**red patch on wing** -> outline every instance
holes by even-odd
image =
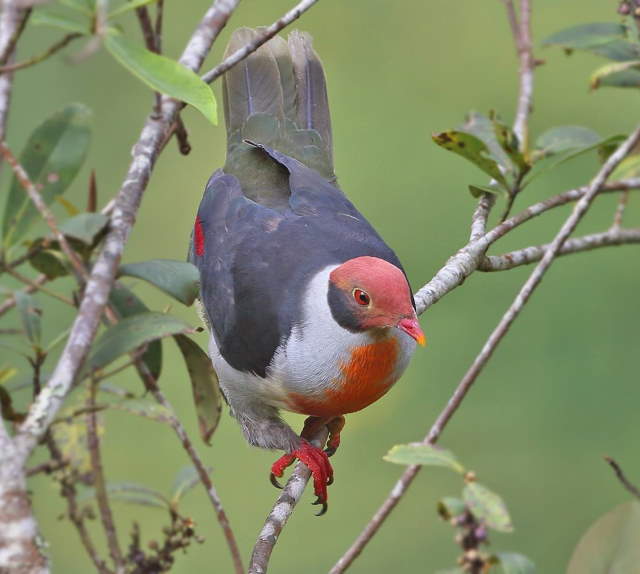
[[[204,255],[204,233],[201,222],[200,217],[196,216],[194,228],[194,237],[195,253],[198,257]]]
[[[336,386],[328,389],[322,397],[310,397],[299,394],[292,394],[289,398],[295,411],[305,414],[317,416],[335,416],[358,411],[374,402],[384,395],[395,381],[392,377],[395,368],[398,355],[398,344],[395,338],[391,337],[380,342],[354,348],[348,361],[340,365],[342,375]]]

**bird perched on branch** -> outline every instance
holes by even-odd
[[[201,274],[201,298],[210,328],[210,355],[225,397],[249,444],[286,452],[271,468],[272,483],[297,458],[311,470],[321,515],[327,509],[327,486],[334,479],[329,457],[338,447],[345,414],[361,410],[383,396],[404,372],[417,343],[424,345],[425,337],[418,323],[411,288],[398,258],[337,186],[333,168],[331,128],[324,73],[308,34],[294,31],[285,40],[277,36],[228,72],[224,78],[224,109],[228,143],[225,167],[211,175],[195,220],[190,255]],[[279,416],[280,409],[308,415],[301,436],[294,432]],[[226,53],[233,52],[253,40],[257,31],[241,28],[233,33]],[[308,441],[325,424],[330,432],[325,450]]]

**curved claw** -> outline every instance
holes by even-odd
[[[330,476],[329,476],[326,483],[328,487],[334,483],[334,476],[332,475]]]
[[[282,489],[284,488],[283,485],[280,484],[277,479],[273,472],[271,473],[270,474],[270,481],[273,486],[278,489]]]
[[[324,449],[325,454],[329,457],[333,456],[336,452],[337,451],[337,447],[328,447]]]
[[[328,509],[328,505],[327,501],[323,501],[319,497],[311,504],[314,505],[322,505],[322,507],[318,513],[315,513],[316,516],[320,516],[324,515],[327,511]]]

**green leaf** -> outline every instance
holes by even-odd
[[[640,44],[626,40],[614,40],[605,44],[593,47],[589,49],[589,52],[614,61],[621,61],[640,60]]]
[[[468,113],[464,124],[458,128],[458,130],[475,136],[485,143],[493,159],[506,171],[513,171],[513,164],[509,157],[498,141],[496,133],[496,128],[493,117],[489,117],[473,111]],[[494,116],[493,111],[489,115]]]
[[[536,569],[534,564],[530,559],[523,555],[517,553],[505,552],[501,552],[494,555],[495,563],[500,565],[504,574],[535,574]]]
[[[83,104],[71,104],[47,119],[32,133],[20,157],[20,162],[25,169],[33,183],[42,187],[41,193],[45,203],[49,205],[69,187],[84,162],[90,141],[90,131],[89,124],[92,112]],[[5,207],[2,236],[5,247],[9,247],[20,238],[39,215],[20,183],[14,176]]]
[[[188,306],[192,304],[198,295],[199,289],[199,273],[196,267],[189,262],[164,259],[155,259],[137,263],[133,263],[122,265],[119,270],[119,276],[130,276],[142,279],[151,283],[169,295]]]
[[[71,33],[77,33],[85,35],[91,35],[91,20],[85,14],[79,15],[60,10],[53,6],[39,6],[34,11],[30,18],[29,23],[34,25],[47,26],[62,30]]]
[[[157,507],[165,509],[169,509],[169,503],[162,493],[139,484],[131,482],[111,482],[106,485],[109,500],[145,506]],[[82,491],[78,498],[78,502],[84,502],[95,498],[95,488],[89,488]]]
[[[156,312],[147,312],[133,315],[125,318],[105,331],[95,345],[84,369],[85,374],[97,369],[101,369],[124,354],[129,353],[141,346],[152,341],[168,336],[186,332],[190,330],[189,325],[176,317]]]
[[[194,466],[186,466],[179,471],[174,479],[170,495],[172,504],[176,505],[183,496],[190,490],[200,483],[200,477],[197,470]],[[207,469],[207,473],[211,473],[211,469]]]
[[[627,72],[640,70],[640,59],[626,62],[619,62],[602,66],[592,73],[590,80],[590,88],[596,89],[602,86],[635,87],[635,85],[626,83],[628,79],[629,75],[620,75]],[[624,83],[620,83],[620,78],[624,78]]]
[[[16,301],[16,305],[20,315],[24,331],[30,342],[36,347],[40,347],[41,337],[41,319],[40,321],[41,312],[40,308],[36,305],[35,300],[28,294],[21,290],[17,290],[14,294]]]
[[[461,474],[465,473],[465,469],[452,452],[426,444],[414,443],[412,444],[396,445],[384,456],[384,460],[398,464],[409,465],[418,464],[416,465],[439,466],[449,468]]]
[[[567,574],[594,574],[629,573],[636,572],[640,561],[640,511],[640,503],[636,501],[630,501],[618,506],[598,519],[588,530],[581,539],[574,551],[567,570]]]
[[[509,187],[507,182],[499,168],[498,164],[491,156],[489,149],[483,141],[471,134],[459,131],[452,130],[432,135],[433,141],[440,146],[461,156],[474,164],[491,177],[507,188]]]
[[[222,406],[222,399],[218,379],[210,358],[193,340],[183,335],[176,335],[175,339],[183,355],[191,381],[194,402],[197,415],[201,438],[206,444],[210,445],[211,438],[217,427],[220,418]]]
[[[36,253],[29,258],[29,264],[37,271],[46,275],[48,279],[54,279],[58,277],[63,277],[70,274],[64,256],[57,249],[46,249]]]
[[[172,421],[172,413],[164,406],[148,400],[135,399],[126,399],[121,401],[110,403],[110,408],[116,409],[161,423],[168,424]]]
[[[636,88],[640,87],[640,70],[636,69],[629,69],[625,70],[615,71],[599,79],[598,87]]]
[[[93,245],[96,239],[104,230],[109,222],[109,217],[100,213],[82,213],[67,220],[60,224],[59,228],[62,233],[67,237],[75,239],[89,246]]]
[[[626,157],[616,168],[609,177],[609,181],[613,181],[631,178],[635,178],[640,177],[640,154],[637,154]]]
[[[159,0],[131,0],[109,12],[108,17],[110,19],[118,17],[132,10],[157,2]]]
[[[574,150],[593,146],[600,143],[602,139],[598,133],[588,128],[580,126],[559,126],[550,129],[544,132],[537,138],[535,146],[537,151],[547,156],[570,150]]]
[[[543,174],[567,162],[592,151],[597,150],[601,162],[605,160],[612,153],[625,138],[625,136],[617,135],[602,139],[592,145],[580,148],[569,149],[554,155],[543,157],[535,162],[532,170],[523,184],[522,189]]]
[[[443,519],[448,521],[464,513],[466,509],[464,501],[454,497],[445,497],[437,502],[437,509],[438,513]]]
[[[132,73],[153,89],[176,99],[190,104],[200,111],[212,124],[217,125],[217,107],[215,97],[211,89],[196,73],[177,62],[166,57],[151,52],[127,41],[120,34],[110,33],[105,38],[105,46],[114,58]]]
[[[513,526],[509,514],[505,504],[500,496],[490,490],[477,482],[471,482],[466,485],[463,491],[463,498],[469,509],[478,519],[484,521],[487,526],[495,530],[502,532],[513,532]]]
[[[129,289],[117,281],[110,293],[110,303],[118,314],[120,318],[128,317],[149,311],[148,307]],[[162,344],[160,340],[149,342],[146,352],[142,356],[142,360],[149,370],[154,379],[159,380],[162,369]]]
[[[544,45],[558,45],[568,49],[587,49],[607,43],[617,39],[622,38],[626,35],[626,27],[620,23],[608,22],[602,22],[600,23],[594,23],[584,24],[564,29],[549,36],[541,43]]]

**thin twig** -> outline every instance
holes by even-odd
[[[607,160],[586,190],[546,251],[543,257],[522,287],[514,300],[490,335],[485,344],[461,380],[447,404],[435,421],[423,442],[427,444],[435,444],[446,426],[459,407],[480,373],[536,288],[540,283],[544,275],[558,254],[564,243],[588,210],[607,178],[640,139],[640,125]],[[413,465],[407,468],[387,498],[352,545],[331,569],[329,574],[339,574],[345,571],[357,557],[375,534],[407,490],[421,467]]]
[[[528,149],[528,119],[532,108],[533,92],[533,79],[535,63],[531,35],[531,0],[520,0],[520,12],[515,41],[519,59],[519,92],[516,115],[514,123],[513,130],[519,140],[522,152],[526,154]],[[512,17],[508,6],[509,19],[511,23]]]
[[[48,207],[39,191],[29,178],[26,172],[5,142],[0,142],[0,152],[4,157],[11,167],[17,180],[41,215],[49,227],[72,266],[77,277],[85,282],[88,277],[88,274],[81,259],[71,247],[63,233],[60,231],[55,217],[53,213]]]
[[[67,46],[70,42],[83,36],[82,34],[76,33],[69,33],[42,53],[27,60],[10,64],[0,67],[0,74],[5,74],[29,67],[37,64],[45,60]]]
[[[39,291],[68,305],[74,307],[74,301],[43,286],[43,282],[39,282],[23,275],[13,268],[5,267],[6,272],[17,280],[26,285],[31,291],[29,292]]]
[[[99,574],[112,574],[104,560],[100,557],[89,532],[85,524],[85,516],[77,501],[77,491],[75,483],[75,471],[72,470],[69,474],[65,473],[60,480],[61,494],[67,502],[67,513],[70,520],[76,529],[83,547],[94,564]],[[44,443],[45,442],[53,460],[62,465],[69,464],[63,454],[51,433],[47,432]]]
[[[618,202],[614,216],[612,225],[612,229],[620,228],[622,224],[623,220],[624,213],[628,203],[629,195],[629,190],[625,190],[621,195]]]
[[[567,240],[558,253],[559,256],[589,251],[600,247],[615,246],[640,243],[640,229],[624,229],[617,227],[604,232],[587,235]],[[533,263],[542,259],[550,244],[536,246],[532,246],[500,255],[486,256],[480,264],[478,270],[488,272],[505,271],[516,267]]]
[[[115,567],[116,573],[124,572],[124,558],[118,540],[117,533],[106,487],[106,482],[102,465],[96,408],[96,402],[97,382],[91,381],[86,407],[89,412],[86,418],[87,438],[88,449],[90,457],[92,473],[92,480],[99,512],[107,541],[109,552]]]
[[[66,467],[70,463],[66,460],[50,460],[32,467],[25,470],[26,477],[32,477],[40,473],[49,474]]]
[[[212,82],[256,50],[283,29],[297,19],[305,12],[318,2],[318,0],[303,0],[279,19],[267,27],[261,28],[253,41],[239,49],[233,53],[217,66],[202,76],[203,80],[208,83]]]
[[[608,456],[605,456],[604,459],[613,469],[617,477],[626,490],[631,493],[635,497],[640,499],[640,489],[636,486],[627,478],[619,464],[612,458]]]
[[[155,34],[156,49],[157,53],[162,53],[162,38],[163,24],[164,4],[164,0],[157,0],[156,7],[156,14],[154,30]]]
[[[34,292],[41,288],[42,284],[43,284],[49,280],[45,275],[41,275],[32,281],[33,282],[21,291],[24,293],[29,294]],[[16,305],[16,300],[15,296],[11,295],[0,304],[0,317]]]

